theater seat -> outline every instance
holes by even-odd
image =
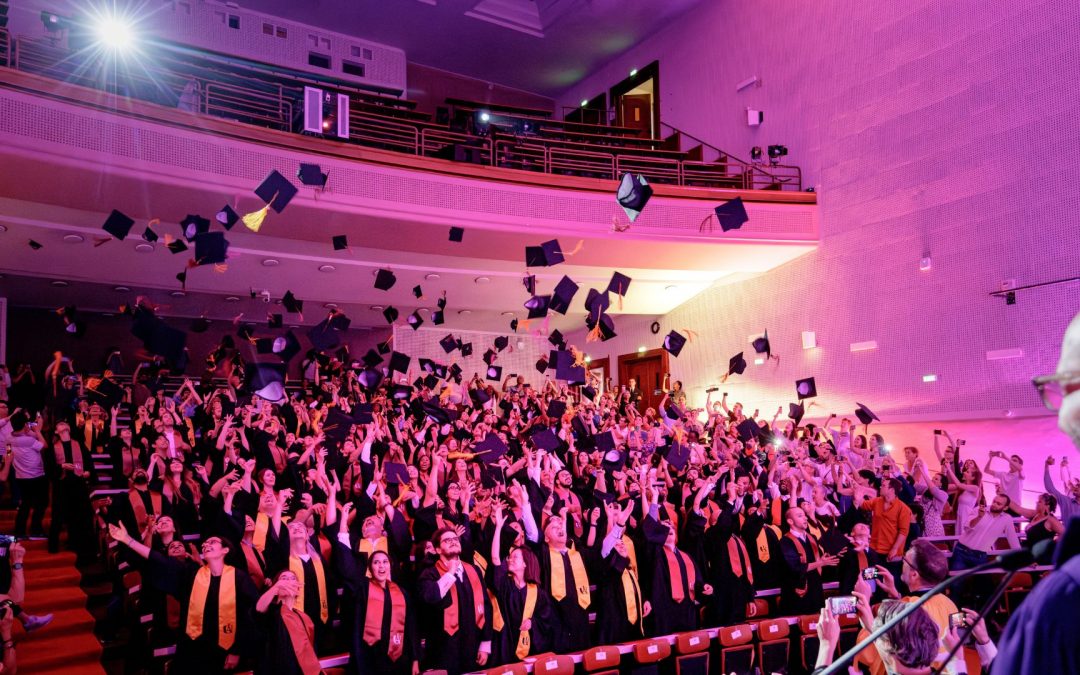
[[[838,650],[842,653],[854,647],[858,642],[858,636],[861,626],[856,615],[841,615],[837,617],[841,630]]]
[[[727,674],[748,675],[752,670],[755,658],[753,641],[753,632],[750,626],[746,624],[740,624],[734,626],[719,628],[717,636],[720,647],[720,672]]]
[[[527,666],[521,662],[490,668],[485,671],[485,675],[527,675],[528,671]]]
[[[654,638],[632,642],[632,651],[636,664],[630,668],[628,672],[634,675],[655,675],[660,672],[659,663],[671,656],[671,646],[665,639]]]
[[[758,657],[761,669],[763,673],[783,672],[788,668],[790,656],[790,644],[789,640],[790,628],[787,619],[764,619],[758,625]]]
[[[820,644],[817,633],[818,614],[800,616],[798,622],[800,634],[799,644],[800,646],[800,658],[802,667],[807,671],[812,670],[812,664],[816,663],[818,653]]]
[[[539,675],[573,675],[575,669],[573,659],[568,655],[549,654],[538,655],[533,663],[533,672]]]
[[[701,630],[677,634],[675,647],[677,655],[675,659],[675,669],[676,675],[705,675],[709,674],[710,657],[709,648],[711,644],[711,640],[707,631]]]
[[[766,617],[770,612],[770,607],[768,601],[763,598],[758,598],[747,603],[746,612],[746,619]]]
[[[1031,574],[1026,572],[1019,572],[1013,576],[1009,583],[1004,595],[1004,607],[1006,615],[1011,615],[1031,590],[1033,583]]]
[[[621,654],[618,648],[613,646],[602,646],[591,648],[582,653],[582,665],[585,672],[591,675],[618,675],[621,658]]]

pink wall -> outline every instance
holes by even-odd
[[[816,375],[822,410],[851,414],[857,401],[867,404],[888,422],[964,419],[1008,419],[1040,410],[1030,377],[1055,370],[1061,335],[1080,307],[1080,285],[1021,292],[1015,307],[987,295],[1005,278],[1025,284],[1076,275],[1080,267],[1080,218],[1069,200],[1080,173],[1076,158],[1080,145],[1074,121],[1080,114],[1074,54],[1080,7],[1067,3],[951,2],[911,0],[864,3],[829,1],[799,4],[707,2],[568,92],[561,102],[569,104],[621,80],[630,67],[660,60],[662,119],[745,157],[750,146],[784,142],[819,194],[822,241],[818,250],[756,279],[712,288],[662,318],[661,337],[647,332],[650,319],[616,318],[617,339],[588,347],[593,356],[634,352],[639,346],[656,347],[668,329],[692,328],[699,336],[672,364],[673,373],[702,402],[705,387],[717,382],[732,354],[750,349],[749,338],[767,328],[780,361],[754,367],[724,385],[738,398],[770,412],[794,398],[794,379]],[[1022,358],[988,362],[986,351],[1021,348]],[[745,107],[765,110],[765,124],[755,129],[745,125]],[[800,331],[816,331],[818,349],[802,350]],[[850,343],[877,340],[877,350],[852,354]],[[763,86],[736,93],[738,82],[758,76]],[[919,260],[930,254],[933,270],[920,272]]]
[[[417,101],[418,109],[434,113],[436,106],[443,106],[447,97],[471,100],[487,103],[494,103],[550,110],[554,110],[554,99],[453,73],[432,67],[410,62],[407,66],[407,77],[408,87],[406,98]]]

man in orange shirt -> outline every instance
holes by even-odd
[[[887,478],[882,483],[879,496],[870,499],[864,494],[860,495],[863,499],[859,505],[863,509],[871,512],[871,537],[870,548],[883,556],[890,562],[897,562],[901,560],[912,519],[911,509],[897,497],[903,486],[899,478]]]

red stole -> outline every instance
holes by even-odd
[[[669,573],[672,595],[672,599],[677,603],[681,603],[688,594],[691,600],[694,599],[696,580],[696,572],[692,561],[687,554],[676,548],[672,549],[664,547]],[[682,575],[680,571],[680,559],[685,567],[688,589],[684,590]]]
[[[399,586],[393,582],[388,580],[386,590],[373,581],[369,582],[368,597],[363,634],[363,641],[370,646],[375,644],[382,637],[382,629],[385,606],[385,594],[389,592],[391,603],[391,618],[388,653],[390,659],[395,662],[402,655],[404,648],[405,615],[406,611],[405,598]]]
[[[323,671],[313,645],[314,629],[312,620],[304,613],[298,610],[286,608],[281,606],[281,617],[290,641],[294,653],[303,675],[318,675]]]
[[[464,575],[471,587],[474,604],[474,614],[475,624],[478,629],[483,628],[485,619],[485,610],[483,600],[485,596],[482,584],[474,566],[467,563],[462,562]],[[451,601],[449,606],[444,611],[444,630],[449,635],[455,635],[459,628],[458,591],[456,581],[449,591]],[[436,569],[440,575],[445,575],[450,570],[441,559],[436,564]]]
[[[793,542],[800,559],[800,563],[805,564],[808,562],[806,552],[802,542],[795,534],[789,531],[786,536]],[[820,559],[820,552],[816,541],[813,536],[807,534],[807,538],[814,555],[814,560]],[[808,583],[805,579],[801,588],[794,589],[797,596],[802,597],[807,593],[808,587]]]

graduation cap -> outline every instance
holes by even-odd
[[[873,421],[880,421],[877,415],[864,405],[860,403],[856,403],[858,407],[855,414],[862,424],[868,425]]]
[[[560,349],[565,348],[565,341],[564,337],[558,329],[555,329],[548,337],[549,343],[560,348]]]
[[[389,364],[389,372],[396,372],[405,373],[408,371],[411,361],[411,357],[405,354],[396,351],[392,352]]]
[[[801,401],[808,398],[813,398],[817,396],[815,379],[811,377],[809,378],[801,379],[796,381],[796,391],[798,399]]]
[[[608,291],[601,292],[591,287],[588,293],[585,302],[585,307],[591,316],[598,317],[600,313],[607,310],[610,306],[610,297]]]
[[[469,343],[464,343],[460,344],[459,348],[463,357],[467,357],[472,355],[473,351],[473,346],[471,342]]]
[[[89,393],[88,398],[93,402],[95,402],[107,408],[111,408],[122,401],[124,394],[123,389],[115,382],[107,378],[103,378],[99,380],[92,378],[87,382],[87,388]]]
[[[763,336],[755,339],[752,344],[755,352],[759,354],[763,353],[766,354],[766,358],[771,358],[771,345],[768,336],[767,329],[763,335]]]
[[[447,375],[445,379],[449,379],[459,384],[461,383],[462,375],[462,368],[456,363],[452,363],[447,370]]]
[[[227,230],[231,230],[234,225],[240,220],[240,216],[231,206],[226,204],[219,210],[215,216],[215,220]]]
[[[442,347],[445,353],[450,354],[455,348],[456,350],[458,344],[453,335],[454,334],[448,334],[439,341],[440,346]]]
[[[490,380],[497,381],[501,380],[502,368],[501,366],[490,365],[487,369],[486,374],[486,379]]]
[[[574,360],[571,352],[559,351],[556,361],[556,378],[562,380],[566,380],[568,384],[583,384],[585,381],[585,367],[574,365]]]
[[[536,279],[535,275],[526,275],[522,280],[524,286],[527,292],[530,296],[535,294],[536,283]]]
[[[422,299],[423,295],[422,287],[419,285],[415,285],[412,290],[413,295],[418,299]]]
[[[311,187],[325,187],[328,178],[328,174],[323,172],[319,165],[311,163],[300,163],[297,173],[297,177],[303,185]]]
[[[470,396],[475,402],[476,404],[481,406],[488,402],[491,398],[485,389],[481,388],[469,389]]]
[[[142,235],[142,239],[149,243],[153,243],[159,240],[159,236],[151,227],[147,226],[144,231]]]
[[[303,301],[297,299],[291,291],[286,291],[282,299],[282,304],[289,313],[302,313],[303,309]]]
[[[687,340],[683,335],[673,329],[664,339],[662,347],[673,356],[678,357],[682,350]]]
[[[409,398],[412,394],[413,388],[408,385],[397,384],[390,387],[389,394],[390,398],[394,400],[403,400]]]
[[[591,317],[587,317],[587,324],[591,330],[595,330],[595,335],[602,341],[606,341],[617,336],[614,329],[614,320],[609,314],[600,314],[598,321],[590,321]]]
[[[614,436],[611,431],[606,431],[598,434],[593,434],[591,438],[596,449],[605,453],[613,451],[617,452]],[[617,461],[617,459],[613,459],[612,461]]]
[[[338,331],[346,331],[351,324],[351,320],[347,315],[340,311],[333,309],[327,319],[329,327]]]
[[[328,352],[338,348],[342,345],[341,336],[339,332],[330,328],[328,319],[324,319],[308,330],[307,335],[312,345],[318,350],[324,352]]]
[[[179,254],[189,249],[185,242],[181,239],[174,239],[167,244],[168,250],[173,254]]]
[[[739,228],[748,221],[748,216],[741,197],[737,197],[714,208],[714,212],[721,227],[724,232]]]
[[[32,239],[28,240],[28,244],[32,250],[40,250],[44,246],[36,241]]]
[[[407,465],[395,462],[388,462],[383,465],[383,471],[385,479],[388,484],[408,484],[410,481]]]
[[[498,353],[491,349],[487,349],[483,355],[482,359],[488,366],[492,365],[496,358]]]
[[[237,331],[237,335],[244,340],[251,340],[256,326],[248,322],[246,322],[239,325]]]
[[[508,446],[497,434],[488,432],[485,438],[474,446],[474,451],[477,452],[481,461],[486,464],[496,464],[508,451]]]
[[[550,452],[555,450],[559,445],[559,440],[555,433],[549,428],[542,426],[535,427],[530,437],[533,443],[538,449],[545,450]]]
[[[494,341],[494,347],[500,352],[506,349],[508,345],[509,341],[507,336],[498,336]]]
[[[178,362],[183,356],[184,349],[186,345],[186,333],[170,326],[151,312],[143,309],[137,311],[131,330],[132,334],[142,340],[145,348],[152,353],[161,356],[174,363]]]
[[[449,230],[449,241],[459,243],[463,241],[464,228],[456,226],[451,226]]]
[[[194,239],[195,245],[195,259],[196,265],[220,264],[226,262],[229,243],[222,232],[206,232],[197,234]]]
[[[557,238],[543,243],[538,246],[530,246],[526,247],[526,267],[542,267],[551,266],[562,263],[565,259]]]
[[[565,315],[567,312],[574,297],[579,289],[579,285],[567,276],[563,276],[555,288],[550,301],[550,310]]]
[[[383,378],[382,374],[373,368],[367,368],[360,372],[358,376],[358,380],[363,388],[370,391],[379,386]]]
[[[445,316],[443,310],[437,310],[431,313],[431,318],[433,325],[441,325],[445,323]]]
[[[690,449],[688,445],[673,441],[668,447],[665,457],[668,463],[678,471],[685,469],[690,457]]]
[[[758,438],[761,432],[761,428],[757,422],[753,419],[747,418],[737,425],[738,436],[742,442],[748,442],[749,440]]]
[[[207,331],[210,325],[210,320],[204,317],[200,317],[193,320],[190,326],[190,331],[196,333],[203,333]]]
[[[387,306],[383,311],[383,315],[388,324],[392,324],[397,320],[399,316],[399,312],[395,307],[391,306]]]
[[[75,306],[66,306],[56,311],[62,318],[65,325],[65,331],[74,336],[80,338],[85,334],[85,324],[77,318]]]
[[[382,355],[381,355],[374,349],[369,349],[362,358],[361,360],[367,367],[372,368],[380,364],[384,360]]]
[[[798,427],[805,414],[805,406],[801,403],[789,403],[788,417],[793,420],[795,425]]]
[[[542,357],[536,361],[535,366],[536,370],[542,374],[545,373],[549,366],[548,361],[546,357]]]
[[[379,269],[377,271],[374,286],[377,289],[385,291],[393,287],[396,282],[396,277],[392,271],[387,269]]]
[[[595,388],[587,385],[582,390],[582,396],[587,399],[592,400],[596,398],[597,392]]]
[[[509,326],[512,331],[517,332],[519,325],[519,321],[516,317],[512,319],[511,320]]]
[[[528,311],[528,319],[538,319],[547,316],[550,305],[551,295],[542,295],[538,296],[533,296],[523,304]]]
[[[414,331],[418,329],[424,322],[423,318],[419,315],[418,311],[414,311],[406,320],[408,324]]]
[[[635,221],[642,211],[653,194],[653,190],[644,177],[640,174],[636,176],[626,172],[621,178],[617,193],[617,201],[626,213],[631,222]]]
[[[271,171],[254,192],[266,206],[262,209],[264,217],[266,208],[272,209],[277,213],[281,213],[298,193],[298,189],[283,175],[276,170]],[[248,224],[248,217],[244,216],[245,224]]]
[[[332,237],[332,241],[333,249],[337,251],[340,250],[344,250],[348,248],[348,244],[347,235],[336,235]]]
[[[740,352],[729,359],[729,367],[726,375],[738,374],[742,375],[747,367],[747,363],[742,352]]]
[[[117,239],[122,240],[127,237],[134,224],[134,220],[121,212],[114,209],[107,218],[102,227],[102,229]]]
[[[428,373],[433,373],[435,370],[435,362],[429,359],[425,358],[418,358],[418,364],[421,370]]]
[[[564,401],[557,399],[552,399],[548,405],[546,413],[549,418],[561,418],[563,414],[565,414],[567,407]]]
[[[267,314],[267,328],[281,328],[283,325],[283,314],[277,313]]]
[[[358,406],[349,413],[344,412],[339,406],[330,407],[322,426],[322,430],[327,438],[338,443],[342,443],[348,435],[353,425],[366,424],[372,422],[371,407],[367,406]]]
[[[194,241],[197,235],[209,232],[210,228],[210,223],[208,219],[196,214],[188,214],[180,224],[184,238],[189,242]]]
[[[267,337],[255,339],[254,342],[257,354],[268,354],[273,353],[273,349],[275,338]]]
[[[285,396],[284,392],[285,374],[285,365],[278,364],[252,363],[246,367],[245,378],[248,389],[261,398],[274,402],[282,400]]]
[[[272,351],[284,362],[288,362],[300,352],[301,348],[300,342],[292,331],[288,331],[283,337],[279,337],[274,340],[274,345]]]
[[[620,296],[625,296],[631,281],[631,278],[621,273],[616,271],[613,275],[607,287],[606,292],[613,293]]]

